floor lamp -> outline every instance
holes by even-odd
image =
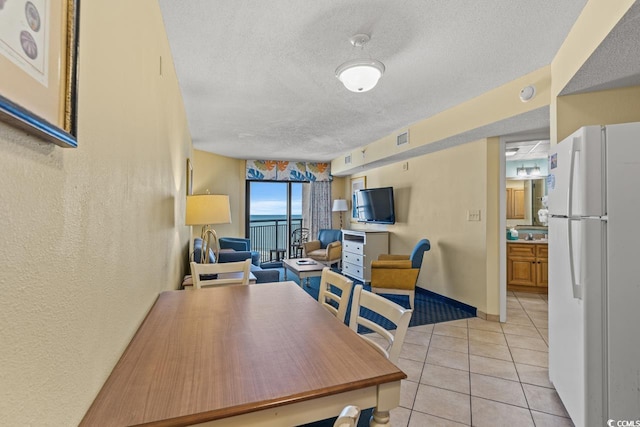
[[[343,225],[342,212],[346,212],[348,209],[347,205],[347,201],[344,199],[335,199],[333,203],[332,211],[335,212],[339,212],[340,218],[340,229],[342,229]]]
[[[219,250],[218,239],[214,229],[210,226],[213,224],[226,224],[231,223],[229,195],[220,195],[204,194],[202,195],[193,195],[187,196],[186,205],[186,217],[185,224],[190,226],[197,225],[203,226],[201,235],[202,245],[200,263],[209,263],[209,252],[214,244],[215,261],[217,261]]]

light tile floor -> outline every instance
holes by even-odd
[[[546,426],[574,426],[548,378],[548,332],[547,300],[545,295],[509,292],[507,299],[507,323],[498,323],[475,318],[409,328],[398,364],[409,378],[402,382],[400,407],[391,412],[393,427],[456,426]]]

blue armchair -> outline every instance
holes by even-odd
[[[258,251],[251,251],[251,242],[249,238],[229,237],[222,237],[218,239],[220,249],[232,249],[236,251],[247,251],[251,252],[252,264],[256,266],[260,266],[260,255]]]
[[[330,266],[341,261],[342,248],[341,241],[342,234],[340,230],[330,229],[320,229],[317,240],[313,240],[303,244],[305,256],[311,258],[324,264]]]
[[[415,288],[422,264],[424,253],[430,250],[430,241],[427,239],[421,239],[416,245],[410,255],[401,255],[381,254],[377,260],[372,261],[371,266],[371,291],[375,293],[398,294],[409,296],[410,309],[414,309]]]

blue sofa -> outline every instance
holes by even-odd
[[[218,239],[220,249],[232,249],[236,251],[247,251],[251,252],[252,263],[256,266],[260,266],[260,253],[257,251],[251,251],[251,243],[250,239],[246,238],[232,237],[222,237]]]
[[[275,269],[263,269],[259,266],[252,263],[251,267],[251,271],[256,278],[256,283],[278,282],[280,278],[279,270]],[[245,259],[252,258],[252,253],[249,251],[236,251],[232,252],[223,252],[219,253],[219,262],[231,262],[244,261]],[[193,261],[200,262],[202,251],[202,239],[196,238],[194,241]],[[210,249],[209,254],[209,262],[215,262],[215,258],[213,250]]]

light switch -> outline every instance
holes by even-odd
[[[470,221],[481,221],[480,210],[468,210],[467,213],[467,220]]]

